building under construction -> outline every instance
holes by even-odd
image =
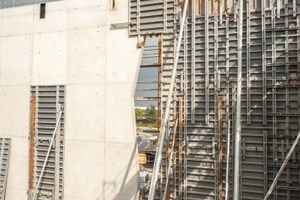
[[[81,199],[92,200],[123,200],[139,198],[138,153],[135,136],[134,93],[146,36],[159,36],[159,62],[142,66],[158,68],[161,74],[160,93],[162,120],[149,191],[146,195],[148,199],[211,200],[223,199],[276,200],[300,200],[300,149],[298,145],[300,136],[300,2],[296,0],[108,0],[67,0],[48,3],[36,1],[25,5],[3,0],[1,18],[0,125],[1,199],[77,200]]]

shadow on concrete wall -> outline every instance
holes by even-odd
[[[137,154],[137,143],[135,143],[129,160],[126,168],[124,168],[125,172],[126,173],[120,172],[120,174],[116,177],[120,177],[119,178],[111,182],[104,182],[103,192],[102,197],[103,195],[103,198],[99,198],[96,200],[106,199],[106,198],[114,200],[137,200],[139,196],[139,171],[138,166],[139,165],[134,162],[138,160],[138,157],[134,158]],[[115,196],[111,198],[109,194],[108,195],[109,191],[114,191],[118,189],[117,188],[119,182],[122,182],[121,186],[118,192],[116,191]],[[130,172],[131,168],[137,168],[137,172],[131,176],[131,178],[129,181],[128,179]],[[110,185],[111,189],[107,189],[107,185]]]

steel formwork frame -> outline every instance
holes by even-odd
[[[300,12],[298,3],[293,0],[276,0],[262,1],[245,1],[243,21],[242,78],[241,122],[242,128],[241,156],[239,164],[240,168],[239,199],[263,199],[300,129]],[[193,13],[185,20],[184,31],[177,70],[176,93],[175,99],[182,97],[182,123],[182,155],[179,156],[178,151],[174,152],[177,158],[182,157],[182,180],[177,179],[178,175],[174,176],[176,180],[170,180],[170,199],[220,199],[220,162],[220,146],[219,135],[221,130],[224,139],[228,137],[228,127],[232,135],[229,146],[234,147],[234,134],[236,126],[235,115],[236,115],[237,53],[238,4],[233,1],[230,8],[223,5],[224,10],[221,18],[219,13],[206,14],[212,8],[206,5],[212,1],[202,0],[199,7],[204,9],[194,15],[194,3],[189,10]],[[163,113],[171,75],[177,41],[178,21],[182,20],[177,6],[178,2],[172,1],[174,9],[172,14],[171,1],[165,0],[168,6],[167,19],[156,13],[157,19],[161,17],[161,22],[167,26],[167,31],[161,29],[162,39],[162,112]],[[272,199],[300,199],[300,153],[298,145],[271,195]],[[130,28],[131,34],[135,34],[136,26],[143,27],[141,34],[153,34],[153,29],[158,30],[160,26],[152,26],[152,20],[144,15],[144,20]],[[233,197],[233,158],[235,153],[231,147],[229,166],[229,199]],[[149,0],[141,2],[141,13],[152,3],[158,5],[148,10],[163,10],[159,3],[166,5],[160,1]],[[166,166],[167,152],[165,147],[165,154],[163,158],[161,170],[163,189],[166,175]],[[218,108],[220,96],[223,102],[222,109],[223,126],[220,130],[220,112]],[[225,163],[226,159],[222,159],[223,163],[222,178],[225,181]],[[169,125],[174,123],[175,115],[171,112]],[[177,160],[176,171],[180,171],[179,160]],[[223,149],[227,149],[226,141],[223,139]],[[232,123],[232,130],[228,125],[229,119]],[[179,106],[173,107],[174,113]]]
[[[31,86],[32,101],[35,99],[35,103],[30,104],[36,107],[31,109],[36,113],[34,113],[32,122],[34,122],[34,135],[34,146],[30,146],[30,150],[33,150],[33,173],[30,173],[30,179],[33,179],[33,188],[29,188],[28,196],[30,200],[33,198],[34,190],[38,189],[36,197],[37,200],[41,199],[54,200],[64,199],[64,131],[65,115],[64,113],[60,114],[60,106],[65,107],[65,86],[59,85],[55,86]],[[53,142],[53,132],[56,128],[55,140]],[[40,183],[40,187],[36,188],[39,181]],[[52,142],[51,149],[48,148]],[[42,172],[41,181],[39,178]],[[47,161],[44,165],[45,159]],[[48,154],[48,149],[50,150]]]
[[[5,200],[6,190],[8,176],[10,156],[11,138],[0,138],[0,177],[0,200]]]

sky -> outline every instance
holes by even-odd
[[[145,48],[142,61],[142,64],[154,63],[158,63],[158,37],[147,37],[145,45]],[[157,81],[158,71],[159,70],[155,67],[153,68],[140,68],[138,79],[137,89],[157,89],[157,83],[151,84],[139,84],[139,82],[144,81]],[[157,90],[153,90],[155,91],[136,91],[135,93],[135,97],[157,97]],[[151,105],[152,104],[156,106],[157,106],[157,101],[135,101],[135,106],[138,107],[147,107]],[[156,57],[149,58],[149,56],[154,56]]]

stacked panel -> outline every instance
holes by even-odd
[[[33,179],[34,189],[35,189],[43,166],[54,130],[55,129],[59,114],[59,107],[64,107],[65,97],[65,90],[64,86],[34,86],[31,88],[33,97],[34,95],[36,99],[35,108],[35,133],[34,137],[35,142],[34,149],[34,168]],[[64,150],[64,125],[65,117],[63,112],[61,119],[58,125],[57,136],[56,136],[52,146],[50,152],[38,191],[37,199],[50,200],[58,198],[63,200],[63,172]],[[58,188],[56,186],[58,182]]]
[[[173,33],[174,29],[174,17],[176,13],[175,6],[175,0],[130,0],[130,13],[129,18],[130,24],[130,28],[129,28],[131,36],[144,34],[155,35],[165,33]]]
[[[8,175],[9,163],[10,153],[11,139],[7,138],[0,138],[0,200],[5,200],[6,188]]]
[[[243,41],[242,88],[242,135],[240,167],[240,199],[263,199],[300,129],[299,116],[300,112],[299,107],[300,92],[299,73],[299,16],[293,16],[292,8],[288,6],[280,11],[280,18],[276,17],[277,9],[254,12],[250,12],[249,7],[244,15]],[[222,100],[222,118],[223,152],[227,149],[226,144],[228,118],[233,122],[230,131],[231,136],[230,163],[230,185],[229,196],[232,197],[234,142],[236,98],[236,88],[238,57],[237,22],[232,14],[223,16],[222,25],[216,16],[207,16],[208,21],[202,16],[196,16],[195,23],[195,33],[192,33],[192,17],[186,20],[177,73],[176,95],[183,97],[183,142],[189,146],[184,148],[183,161],[182,199],[220,199],[220,171],[222,169],[223,189],[223,198],[225,191],[226,154],[222,153],[224,166],[220,169],[220,96]],[[279,180],[273,194],[273,199],[299,199],[300,155],[298,146]],[[163,46],[163,91],[162,96],[164,111],[172,71],[176,38],[172,35],[164,35]],[[180,187],[177,180],[175,185],[170,181],[172,198],[179,197],[178,189],[174,194],[172,189]],[[166,162],[163,162],[162,173],[166,173],[165,166]],[[172,113],[169,121],[174,122]],[[194,39],[195,46],[191,45]],[[195,53],[193,58],[193,46]]]

